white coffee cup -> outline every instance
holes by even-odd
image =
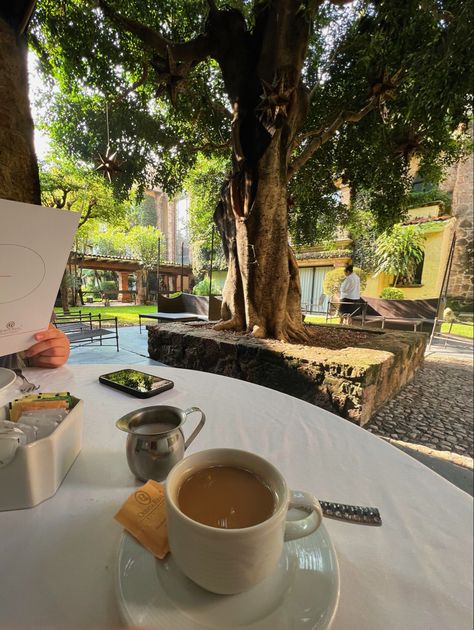
[[[211,449],[190,455],[173,467],[168,476],[165,490],[170,550],[177,565],[185,575],[202,587],[212,592],[222,594],[235,594],[248,590],[272,573],[282,554],[284,542],[306,536],[317,530],[322,521],[322,510],[316,498],[308,493],[289,490],[280,472],[268,461],[250,452],[233,449]],[[237,529],[224,529],[208,526],[193,520],[181,511],[178,504],[178,494],[183,481],[196,471],[213,466],[228,466],[242,468],[256,475],[271,489],[275,497],[275,510],[267,520],[249,527]],[[308,513],[307,517],[294,521],[285,520],[289,508],[298,508]]]

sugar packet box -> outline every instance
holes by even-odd
[[[83,401],[72,396],[71,408],[67,416],[50,435],[29,444],[19,446],[12,461],[0,470],[0,511],[21,509],[33,507],[51,497],[55,494],[81,450],[82,444],[83,416]]]

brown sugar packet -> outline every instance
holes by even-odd
[[[156,557],[163,559],[169,551],[165,505],[164,489],[162,485],[150,479],[146,484],[132,493],[114,517],[119,523]]]
[[[16,422],[22,414],[27,411],[33,411],[39,409],[59,408],[67,410],[71,408],[72,404],[72,398],[69,392],[61,392],[57,393],[50,393],[30,394],[14,400],[9,403],[9,416],[11,421]]]

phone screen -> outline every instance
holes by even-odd
[[[126,369],[107,374],[104,374],[101,378],[125,387],[144,393],[151,392],[162,388],[165,383],[169,383],[169,380],[161,378],[157,376],[131,369]]]

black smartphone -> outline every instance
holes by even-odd
[[[149,398],[169,389],[173,388],[174,384],[171,380],[166,379],[150,374],[133,369],[123,369],[118,371],[113,372],[99,376],[99,381],[103,384],[120,390],[140,398]]]

